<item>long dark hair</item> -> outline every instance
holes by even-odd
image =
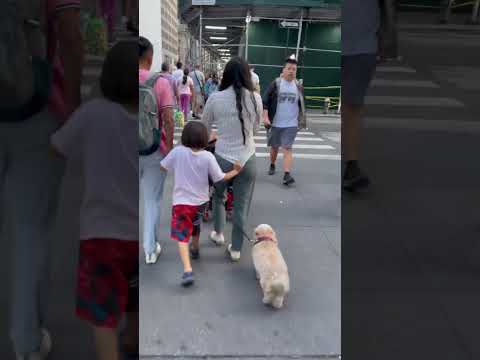
[[[251,95],[251,99],[255,108],[255,111],[258,116],[256,104],[257,105],[253,94],[254,92],[254,88],[248,64],[245,60],[239,57],[234,57],[227,64],[224,71],[222,80],[219,89],[221,91],[225,90],[233,85],[233,89],[236,95],[236,107],[238,111],[238,116],[241,123],[244,146],[246,142],[245,128],[243,116],[243,106],[244,102],[243,95],[243,88],[249,91]]]
[[[182,85],[185,85],[187,82],[189,71],[186,67],[184,70],[184,73]]]

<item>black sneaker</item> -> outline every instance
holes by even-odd
[[[283,180],[283,184],[287,186],[294,184],[295,182],[294,178],[288,173],[287,172],[284,176]]]
[[[348,163],[345,169],[344,175],[342,181],[342,186],[345,191],[353,192],[366,189],[370,184],[370,180],[361,170],[356,163]]]
[[[276,170],[275,167],[275,165],[273,164],[271,164],[268,172],[268,175],[274,175]]]
[[[194,277],[193,272],[184,272],[182,276],[181,286],[186,287],[193,285],[194,281]]]
[[[200,253],[199,249],[190,248],[190,256],[192,260],[196,260],[200,258]]]

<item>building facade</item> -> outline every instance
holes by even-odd
[[[167,61],[173,64],[179,59],[179,32],[178,9],[178,0],[161,0],[161,24],[163,61]]]

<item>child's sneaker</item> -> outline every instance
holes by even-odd
[[[16,358],[18,360],[46,360],[51,351],[52,345],[52,341],[49,332],[45,329],[41,329],[42,334],[42,338],[39,350],[37,352],[33,352],[29,354],[23,355],[16,354]]]
[[[212,231],[210,235],[210,240],[216,244],[217,246],[221,246],[224,245],[225,241],[223,234],[219,234],[215,231]]]
[[[232,248],[232,244],[229,244],[228,249],[228,251],[230,255],[231,260],[236,262],[240,260],[241,255],[240,251],[235,251],[230,248]]]
[[[160,245],[157,241],[156,244],[155,252],[151,254],[146,254],[146,264],[154,264],[157,262],[158,258],[161,253],[162,250]]]
[[[186,287],[193,285],[194,281],[194,277],[193,272],[184,272],[182,276],[181,286]]]

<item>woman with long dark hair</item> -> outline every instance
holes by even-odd
[[[234,207],[232,238],[228,250],[233,261],[238,261],[244,238],[252,198],[256,176],[256,158],[255,153],[254,130],[258,127],[263,109],[262,101],[260,95],[255,93],[248,64],[245,60],[238,57],[229,61],[225,68],[219,90],[210,96],[205,107],[202,119],[210,131],[215,124],[217,131],[217,139],[215,155],[220,166],[225,173],[232,170],[235,162],[239,161],[243,168],[240,174],[233,181]],[[214,230],[209,238],[218,245],[224,244],[225,211],[224,202],[227,183],[222,182],[215,184],[214,201]]]
[[[185,68],[183,77],[178,81],[177,86],[177,91],[179,95],[180,99],[180,106],[182,113],[183,111],[185,121],[189,120],[188,119],[189,107],[191,102],[195,95],[194,85],[193,81],[189,75],[189,71],[188,68]]]

